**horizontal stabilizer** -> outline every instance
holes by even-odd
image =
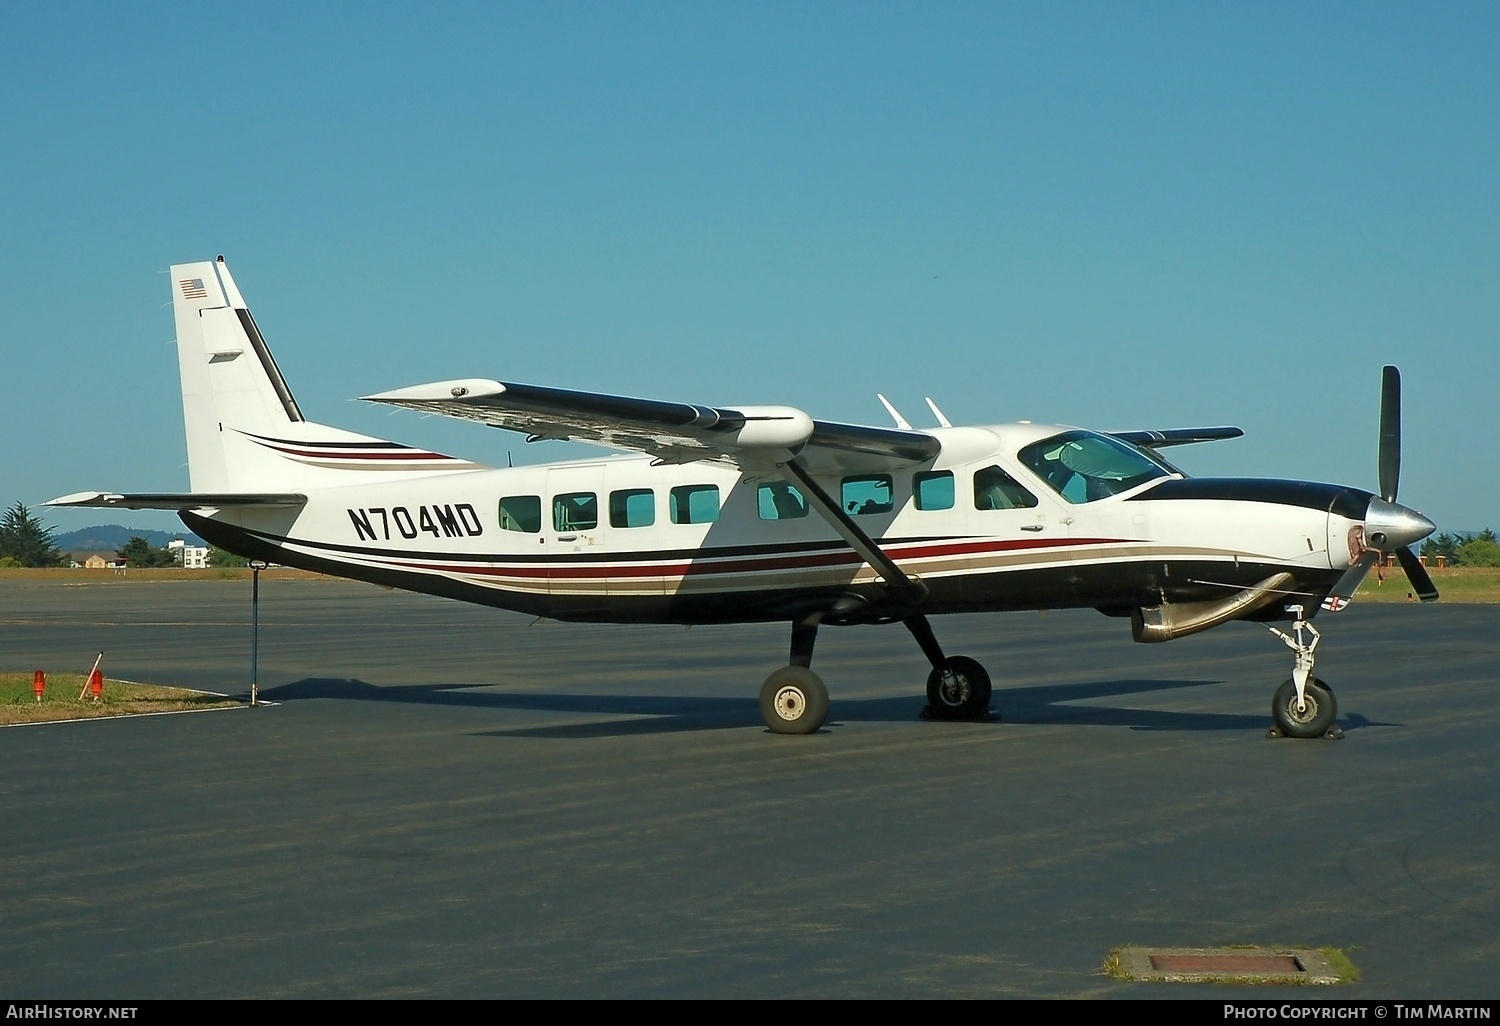
[[[79,492],[50,500],[44,505],[56,507],[82,507],[179,510],[187,509],[249,507],[293,507],[306,505],[307,495],[295,493],[128,493]]]
[[[1136,445],[1156,449],[1171,446],[1242,437],[1245,433],[1241,428],[1232,426],[1198,428],[1172,429],[1162,431],[1148,430],[1109,432],[1112,437],[1118,438]]]

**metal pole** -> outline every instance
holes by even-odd
[[[255,707],[258,699],[257,676],[258,636],[258,596],[259,568],[252,565],[252,607],[251,668],[250,678],[251,692],[250,706]]]
[[[250,565],[252,572],[252,622],[250,684],[251,690],[250,704],[252,708],[258,706],[258,684],[257,671],[258,649],[258,591],[260,570],[268,564],[258,561],[252,561]]]

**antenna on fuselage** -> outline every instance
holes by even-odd
[[[882,394],[877,393],[877,397],[894,420],[897,428],[904,430],[911,430],[911,425]]]
[[[929,408],[937,419],[941,427],[948,428],[953,426],[949,420],[938,407],[931,397],[924,397],[925,401]]]

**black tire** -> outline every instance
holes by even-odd
[[[772,733],[804,735],[814,733],[822,727],[827,717],[829,705],[827,689],[821,678],[808,668],[797,666],[786,666],[772,673],[763,684],[760,694],[760,709],[763,720]]]
[[[948,659],[944,670],[935,669],[930,673],[927,684],[927,693],[931,714],[934,718],[948,720],[974,719],[984,715],[988,710],[992,690],[989,676],[981,664],[969,657],[955,656]]]
[[[1305,694],[1307,704],[1304,710],[1298,710],[1295,683],[1289,678],[1278,687],[1272,702],[1272,714],[1276,727],[1286,736],[1298,738],[1316,738],[1324,736],[1334,726],[1337,715],[1337,703],[1332,691],[1324,681],[1311,676],[1306,683]]]

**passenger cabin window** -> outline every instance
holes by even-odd
[[[1022,448],[1018,454],[1021,461],[1067,501],[1076,504],[1091,502],[1134,488],[1149,481],[1172,475],[1170,471],[1139,448],[1117,438],[1085,431],[1070,431]]]
[[[680,524],[711,523],[717,521],[720,507],[718,486],[713,485],[687,485],[672,488],[669,494],[669,511],[672,524]]]
[[[556,496],[553,502],[553,520],[555,531],[564,532],[595,529],[598,524],[598,504],[596,494],[590,493],[569,493]]]
[[[503,497],[499,503],[499,522],[502,530],[527,533],[539,533],[541,529],[541,500],[539,495]]]
[[[609,498],[609,518],[610,526],[616,528],[629,528],[653,526],[655,519],[654,492],[650,488],[613,491]]]
[[[849,513],[859,515],[885,513],[893,510],[893,488],[891,475],[873,475],[860,477],[847,477],[842,480],[841,500],[844,509]]]
[[[977,471],[974,476],[974,498],[975,508],[981,511],[1032,508],[1038,506],[1038,501],[1034,495],[1018,483],[1012,476],[999,466],[993,466]]]
[[[761,520],[777,520],[802,518],[808,515],[808,506],[806,500],[794,486],[785,482],[772,482],[759,486],[757,493],[758,514]]]
[[[955,505],[955,492],[954,475],[949,471],[916,473],[913,478],[913,491],[916,508],[923,511],[952,509]]]

